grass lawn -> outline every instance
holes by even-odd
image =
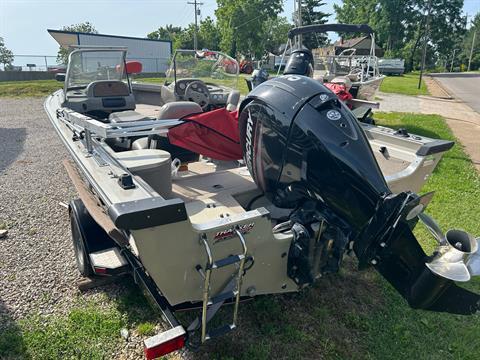
[[[86,301],[80,294],[77,300],[78,305],[65,316],[40,316],[35,314],[14,324],[10,323],[6,330],[1,328],[4,324],[0,321],[0,359],[43,359],[87,359],[91,360],[112,359],[112,354],[118,349],[125,346],[125,340],[121,337],[120,333],[123,328],[127,328],[130,334],[134,334],[145,338],[155,334],[155,324],[160,318],[156,310],[151,308],[147,300],[130,280],[124,283],[120,291],[106,288],[104,293],[94,301]]]
[[[423,80],[420,90],[418,87],[419,74],[414,73],[411,73],[400,76],[387,76],[384,80],[380,88],[380,91],[388,93],[395,93],[407,95],[428,95],[429,93],[427,88]]]
[[[321,279],[315,286],[296,294],[259,297],[240,306],[238,331],[218,341],[209,343],[198,352],[188,355],[195,359],[382,359],[477,359],[480,352],[480,315],[466,317],[412,310],[400,296],[373,270],[359,272],[355,270],[355,259],[347,259],[341,272]],[[81,354],[87,354],[89,359],[109,358],[113,347],[123,344],[119,331],[123,326],[145,337],[152,333],[157,319],[143,297],[130,284],[125,294],[112,299],[108,309],[92,304],[83,305],[66,316],[58,318],[38,317],[18,322],[16,327],[0,337],[0,358],[76,358]],[[456,145],[445,156],[422,191],[438,191],[427,211],[438,220],[444,230],[457,227],[478,235],[480,231],[476,207],[480,200],[480,177],[460,145]],[[389,114],[379,113],[374,115],[378,124],[394,127],[405,127],[410,131],[421,135],[446,139],[454,139],[442,118],[435,115]],[[415,232],[421,243],[426,249],[433,249],[434,241],[419,224]],[[232,308],[224,308],[222,313],[226,322],[230,319]],[[468,287],[480,292],[480,280],[474,280]],[[191,318],[194,313],[181,313],[181,319]]]
[[[34,81],[24,81],[0,82],[0,97],[10,97],[14,98],[33,97],[46,97],[56,90],[62,88],[63,84],[55,80],[38,80]],[[246,95],[249,92],[246,84],[244,75],[240,75],[238,81],[238,89],[242,95]],[[166,78],[140,78],[138,79],[134,79],[134,81],[149,83],[158,83],[163,84]],[[224,85],[230,86],[232,82],[228,81]],[[221,85],[222,84],[221,80],[217,79],[216,82]]]
[[[238,89],[242,95],[245,95],[249,93],[248,88],[245,79],[246,77],[250,77],[252,75],[248,75],[240,74],[238,80],[238,86],[237,84]],[[162,84],[165,82],[165,78],[139,78],[133,80],[135,81],[147,83],[158,83]],[[231,80],[226,80],[223,84],[224,85],[230,87],[232,83]],[[222,81],[223,80],[217,79],[215,79],[215,83],[219,84],[217,85],[222,85]],[[212,79],[207,79],[210,81]]]
[[[22,81],[4,82],[0,82],[0,97],[11,97],[15,98],[30,97],[44,97],[49,95],[53,92],[63,87],[63,84],[55,80],[38,80],[34,81]]]

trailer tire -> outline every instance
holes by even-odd
[[[70,219],[72,239],[75,255],[76,264],[78,269],[82,276],[87,277],[93,275],[93,270],[89,258],[86,245],[86,240],[84,232],[82,231],[81,222],[82,216],[84,216],[83,212],[87,212],[82,202],[79,198],[71,201],[69,209],[70,209]]]

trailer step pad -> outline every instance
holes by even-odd
[[[220,268],[234,264],[240,262],[244,257],[243,253],[242,255],[231,255],[227,257],[216,261],[212,264],[212,268],[215,269]]]
[[[215,304],[220,303],[232,298],[236,297],[237,293],[237,291],[227,291],[211,298],[211,299],[208,303],[209,306]]]
[[[111,248],[95,252],[89,254],[91,263],[94,268],[118,269],[127,265],[128,264],[126,260],[120,252],[117,247]]]
[[[205,340],[209,340],[220,337],[228,333],[236,328],[236,325],[232,324],[228,324],[216,329],[212,329],[207,335]]]

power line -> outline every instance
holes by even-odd
[[[234,27],[234,29],[238,29],[251,22],[258,19],[259,18],[265,16],[262,14],[256,17],[249,20],[245,22],[240,24],[240,25]]]

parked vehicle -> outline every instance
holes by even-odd
[[[64,164],[81,198],[70,202],[70,218],[78,268],[83,275],[111,276],[127,272],[147,291],[159,306],[170,329],[145,340],[145,355],[149,360],[189,345],[196,346],[234,330],[238,325],[238,310],[242,300],[262,295],[295,292],[318,281],[320,277],[338,271],[346,254],[355,253],[362,269],[373,265],[414,308],[468,314],[479,311],[479,296],[456,286],[454,281],[467,281],[479,272],[478,242],[469,234],[454,229],[443,235],[434,221],[423,213],[432,197],[431,193],[420,196],[410,190],[417,190],[453,142],[431,139],[361,123],[335,95],[316,80],[301,75],[283,75],[260,84],[237,106],[235,90],[226,84],[236,84],[239,64],[234,72],[226,71],[235,60],[221,53],[201,54],[191,51],[176,52],[166,85],[130,84],[129,73],[138,73],[141,63],[125,61],[127,48],[78,48],[71,53],[63,88],[45,99],[45,111],[73,160]],[[438,252],[428,258],[411,232],[420,218],[439,240]],[[211,320],[225,303],[231,303],[231,321],[215,329],[211,329]],[[189,325],[182,325],[175,317],[175,310],[200,307],[200,316]]]
[[[240,73],[248,74],[252,74],[252,73],[254,70],[254,66],[253,61],[245,59],[244,59],[240,62],[239,67],[240,65]]]
[[[386,75],[401,75],[403,74],[405,70],[404,61],[403,59],[388,59],[382,58],[384,59],[379,59],[378,64],[380,73]]]
[[[61,65],[49,66],[48,65],[47,71],[53,73],[65,73],[66,69],[66,65],[60,64]]]

